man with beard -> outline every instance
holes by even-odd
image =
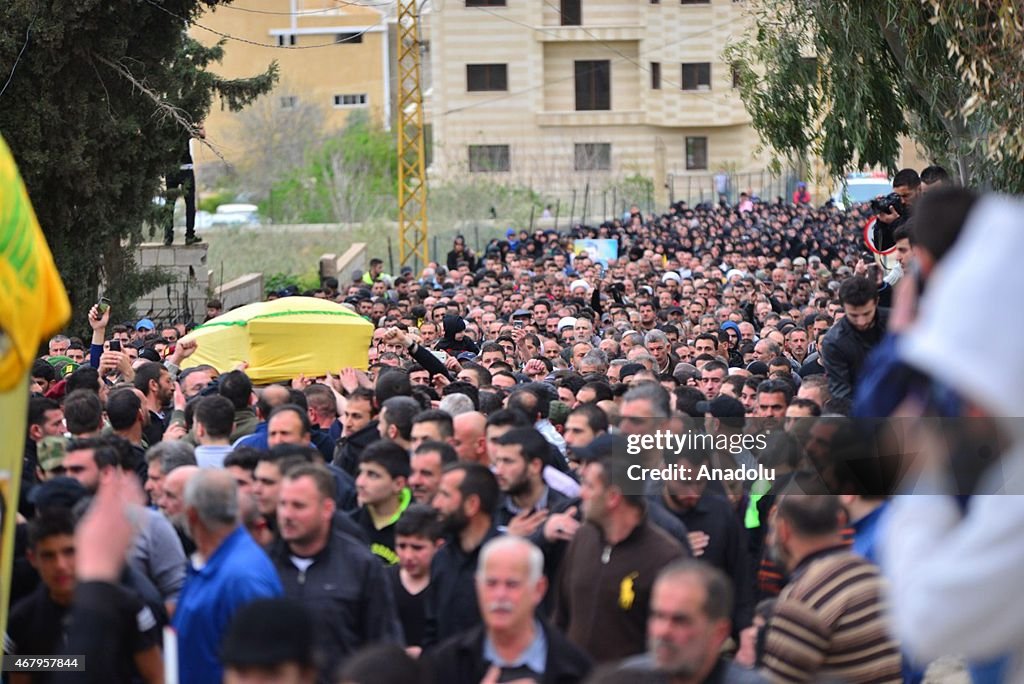
[[[647,653],[622,662],[622,670],[647,674],[653,672],[664,675],[665,684],[766,684],[768,680],[755,671],[748,671],[722,657],[722,649],[732,630],[729,618],[732,612],[733,593],[730,581],[720,570],[698,561],[686,560],[673,563],[662,570],[653,587],[647,629]]]
[[[544,457],[548,452],[548,444],[542,435],[531,427],[512,429],[495,440],[491,457],[491,465],[502,494],[495,516],[495,523],[499,531],[521,536],[531,536],[545,521],[550,513],[563,512],[573,500],[549,488],[544,482],[542,474],[545,463]]]
[[[780,594],[765,634],[762,664],[775,681],[810,681],[819,679],[879,684],[902,682],[900,648],[890,635],[888,611],[883,592],[883,580],[877,567],[850,550],[840,534],[847,518],[837,495],[786,495],[781,497],[777,505],[770,535],[774,555],[789,573],[789,581]],[[852,654],[871,654],[871,658],[851,656]]]
[[[170,614],[185,581],[186,559],[182,546],[171,525],[158,511],[146,508],[146,518],[134,540],[133,550],[128,562],[156,586]],[[129,470],[126,466],[132,458],[131,444],[118,437],[105,437],[71,441],[67,446],[64,463],[67,475],[77,480],[91,494],[96,494],[103,476],[109,469]]]
[[[683,546],[647,519],[645,498],[641,495],[625,494],[617,483],[626,481],[626,462],[611,455],[587,463],[582,470],[582,506],[585,523],[576,532],[562,561],[555,589],[554,623],[597,662],[606,662],[638,654],[644,651],[644,636],[651,589],[657,574],[663,567],[684,554]]]
[[[734,589],[734,611],[730,616],[736,635],[751,623],[754,607],[753,586],[747,536],[739,521],[731,504],[718,487],[709,487],[709,481],[696,478],[688,481],[673,480],[665,482],[661,493],[649,496],[649,506],[659,506],[680,520],[689,531],[688,539],[695,556],[726,573],[732,581]],[[675,456],[672,462],[692,473],[698,473],[702,467],[712,465],[710,452],[699,449],[691,449]]]
[[[277,517],[281,539],[269,552],[284,588],[284,595],[302,604],[314,618],[315,648],[322,681],[328,681],[344,659],[364,645],[379,642],[402,643],[402,633],[382,564],[366,547],[350,536],[334,532],[335,502],[335,478],[325,467],[311,464],[294,467],[283,476],[277,508]]]
[[[161,441],[170,414],[165,414],[164,408],[172,403],[174,392],[174,383],[167,369],[159,363],[150,361],[142,364],[136,371],[133,384],[144,396],[144,403],[149,415],[149,422],[144,426],[143,436],[147,445],[154,445]]]
[[[830,392],[835,398],[852,399],[854,392],[854,387],[868,354],[881,340],[885,333],[888,320],[888,310],[879,308],[877,288],[867,278],[855,276],[841,283],[839,297],[843,307],[844,315],[825,336],[822,346],[822,352]]]
[[[499,534],[493,525],[493,515],[500,493],[497,481],[489,469],[481,464],[459,462],[446,467],[442,474],[438,491],[432,502],[447,535],[445,544],[434,557],[431,568],[431,583],[434,589],[428,603],[423,643],[427,646],[446,639],[463,630],[481,623],[474,586],[474,575],[480,550],[484,543]]]

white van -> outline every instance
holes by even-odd
[[[849,209],[858,204],[868,202],[880,195],[884,196],[892,193],[892,179],[884,172],[850,173],[836,188],[832,196],[833,203],[838,208],[844,210]]]

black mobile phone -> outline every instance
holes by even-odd
[[[97,305],[97,309],[100,316],[104,315],[108,311],[110,307],[110,300],[105,297],[101,297]]]
[[[109,343],[109,350],[118,352],[122,351],[121,341],[117,339],[112,339]]]

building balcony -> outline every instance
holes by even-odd
[[[535,36],[538,42],[603,42],[626,41],[639,41],[643,39],[646,32],[646,27],[641,25],[619,25],[615,26],[549,26],[535,27]]]

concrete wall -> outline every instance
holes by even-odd
[[[357,269],[365,272],[368,266],[366,243],[355,243],[340,257],[335,254],[325,254],[321,256],[319,270],[321,279],[329,277],[334,277],[338,279],[341,291],[343,291],[350,279],[352,271]]]
[[[214,289],[214,296],[222,302],[225,311],[247,304],[262,301],[264,297],[264,277],[262,273],[250,273],[232,280]]]
[[[174,278],[172,282],[145,295],[136,301],[136,310],[140,317],[149,317],[158,323],[194,320],[201,321],[205,314],[205,303],[208,295],[209,275],[206,267],[208,246],[204,243],[187,246],[183,245],[165,246],[159,243],[146,243],[139,246],[135,260],[142,270],[158,267],[167,272]]]

